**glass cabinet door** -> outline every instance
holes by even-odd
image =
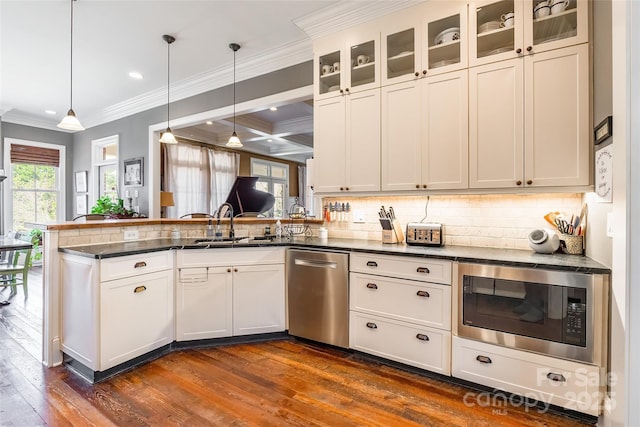
[[[525,23],[527,31],[525,33],[525,46],[532,46],[534,52],[538,52],[588,41],[587,30],[587,22],[588,4],[586,0],[533,0],[525,4]]]
[[[416,28],[412,27],[388,34],[383,34],[383,53],[385,64],[382,71],[383,75],[383,84],[395,83],[413,79],[415,74],[420,69],[419,58],[416,48]]]
[[[379,75],[379,62],[378,53],[376,47],[376,39],[348,45],[349,67],[348,91],[355,92],[371,88],[379,84],[378,73]]]
[[[470,5],[471,17],[470,28],[472,37],[470,41],[471,47],[470,51],[472,65],[478,65],[515,57],[523,53],[522,42],[523,20],[523,1],[503,0],[491,2],[477,2]]]
[[[425,55],[422,66],[427,70],[427,75],[431,75],[456,70],[467,66],[466,56],[467,48],[467,21],[466,4],[461,7],[459,2],[451,2],[452,7],[445,7],[445,2],[436,2],[426,15],[430,18],[425,21],[423,32],[423,51]]]
[[[321,98],[331,96],[336,96],[340,94],[341,85],[342,83],[341,78],[342,74],[341,65],[341,50],[337,50],[328,53],[319,55],[316,64],[316,71],[318,78],[317,93]]]

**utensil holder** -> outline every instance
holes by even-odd
[[[577,235],[561,234],[560,239],[563,243],[561,244],[562,252],[567,254],[582,255],[583,253],[583,235]]]

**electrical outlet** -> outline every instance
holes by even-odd
[[[138,230],[125,230],[124,233],[124,240],[136,240],[139,238],[139,234]]]
[[[359,210],[354,210],[353,213],[353,223],[364,223],[365,221],[364,215],[363,211]]]
[[[135,190],[134,193],[134,197],[137,197],[135,198],[139,197],[139,193],[138,190]]]

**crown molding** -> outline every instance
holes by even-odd
[[[75,131],[69,131],[57,127],[57,121],[49,120],[31,115],[18,110],[13,109],[5,112],[2,116],[2,122],[16,124],[25,126],[34,127],[51,130],[68,133],[75,133]]]
[[[330,6],[320,11],[309,14],[293,21],[293,23],[306,33],[313,40],[341,31],[377,18],[415,5],[424,2],[424,0],[398,0],[394,1],[367,1],[341,2],[334,6]]]
[[[267,51],[260,55],[237,61],[236,81],[242,81],[311,60],[313,56],[311,41],[307,38],[281,45]],[[166,88],[161,88],[129,99],[106,108],[99,114],[85,119],[86,127],[90,127],[122,118],[166,104]],[[233,83],[232,75],[233,67],[229,66],[215,69],[189,77],[171,85],[171,103],[207,92]]]

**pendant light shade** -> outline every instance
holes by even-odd
[[[167,44],[167,126],[166,130],[162,134],[160,138],[161,143],[173,144],[177,144],[178,142],[172,132],[169,124],[170,116],[170,101],[169,97],[170,87],[170,45],[175,41],[175,37],[168,35],[163,35],[162,38]]]
[[[230,43],[229,46],[234,52],[233,80],[233,131],[232,135],[226,145],[227,147],[236,148],[243,147],[242,143],[238,137],[236,131],[236,126],[235,119],[236,114],[235,110],[236,102],[236,82],[235,84],[236,76],[236,52],[240,49],[240,45],[236,43]]]
[[[71,0],[70,29],[70,108],[67,114],[57,126],[59,128],[72,131],[81,131],[85,130],[77,118],[73,109],[73,39],[73,13],[75,0]]]

